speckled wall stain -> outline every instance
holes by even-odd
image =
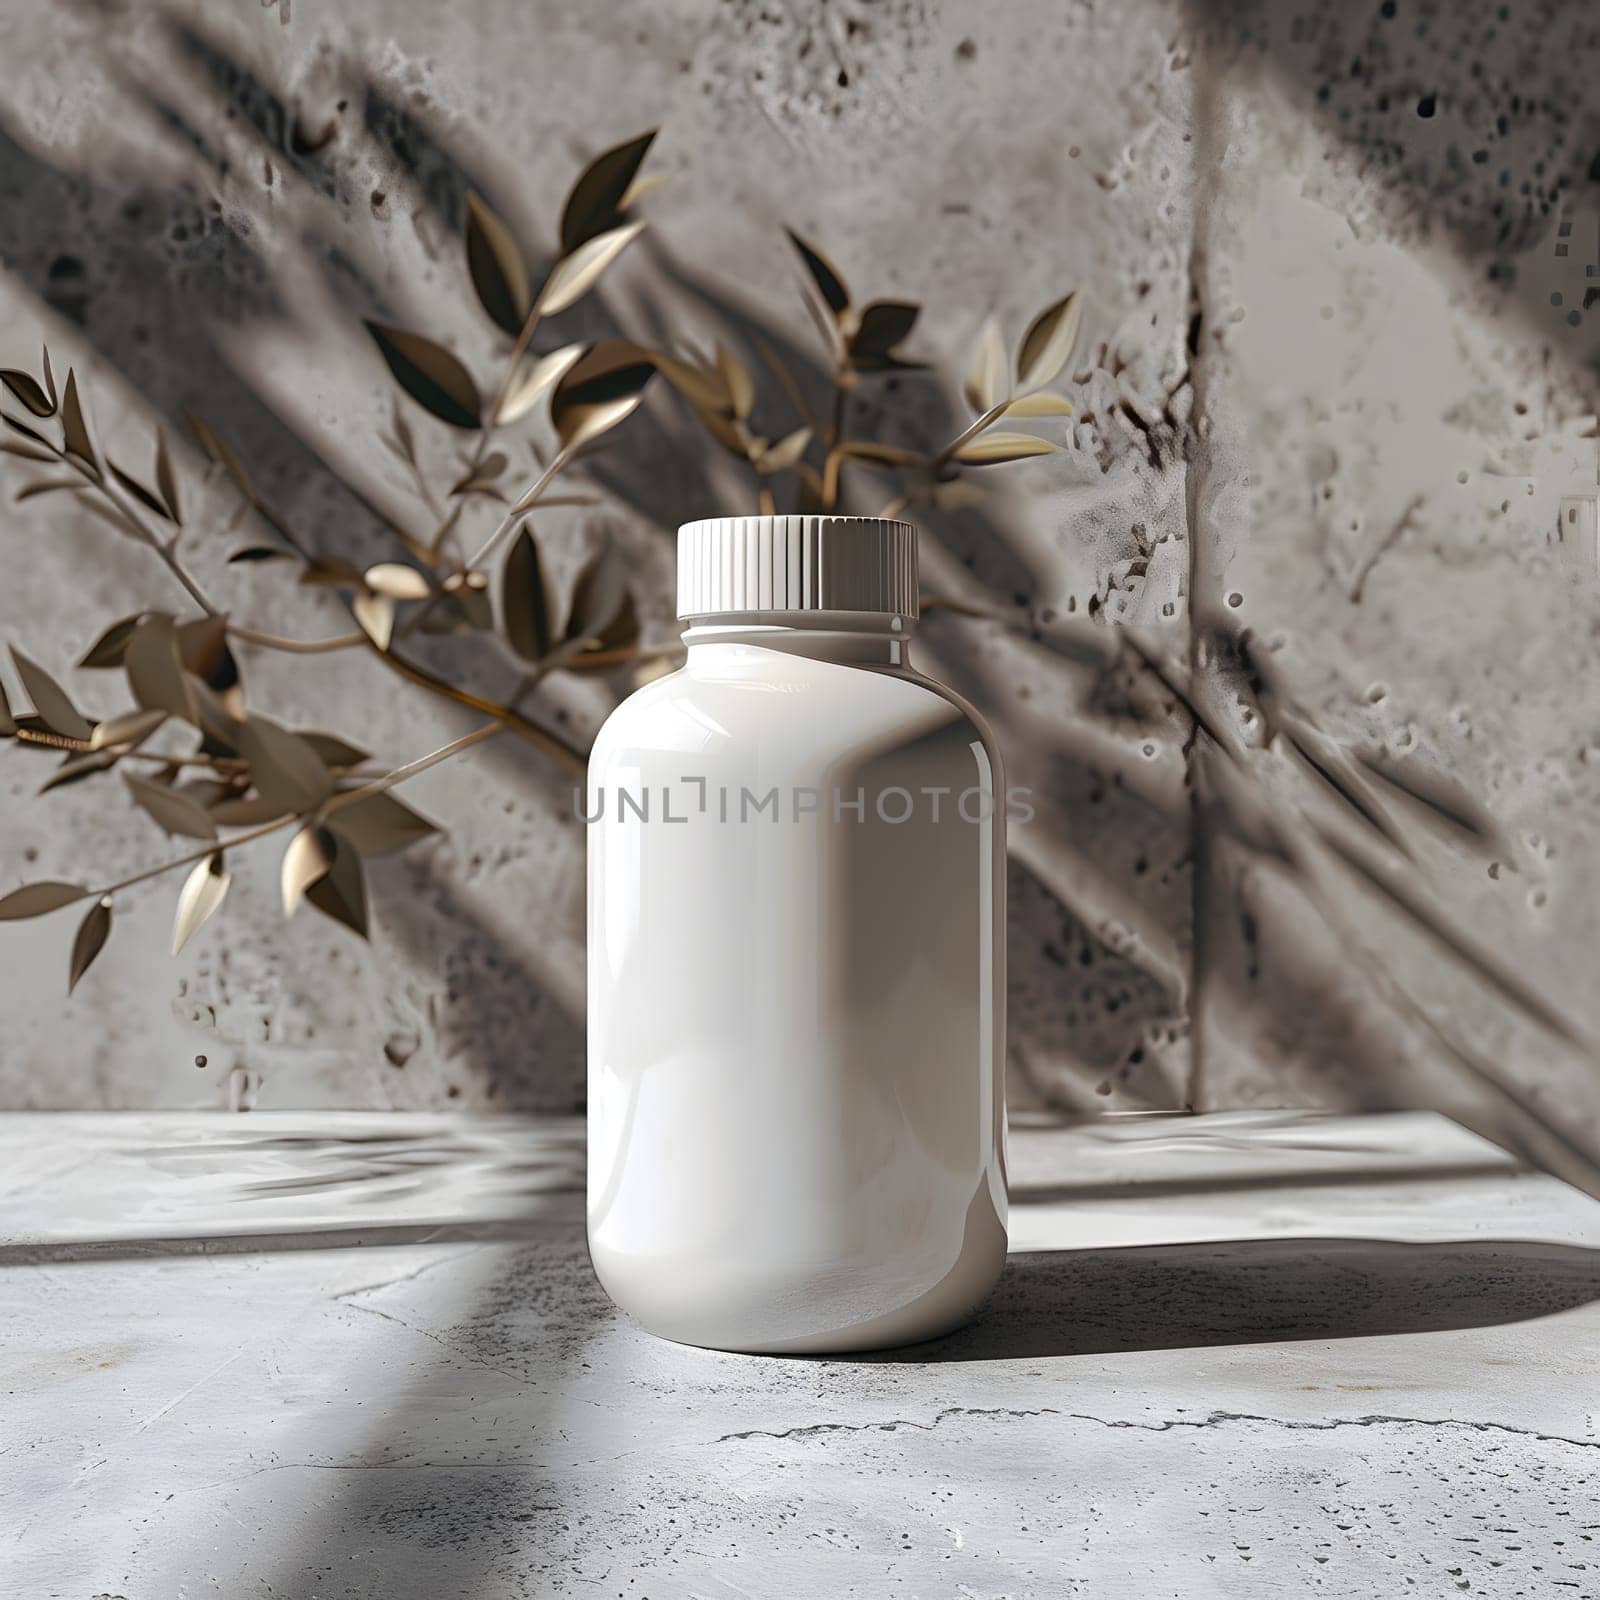
[[[1328,733],[1459,778],[1504,825],[1499,855],[1482,861],[1403,818],[1427,895],[1581,1022],[1600,1022],[1585,966],[1594,931],[1596,551],[1555,531],[1595,503],[1594,366],[1600,322],[1600,28],[1587,6],[955,4],[568,6],[484,0],[448,11],[371,0],[337,10],[25,3],[0,18],[0,236],[5,362],[28,362],[41,332],[89,377],[110,443],[196,405],[238,440],[287,511],[357,561],[382,548],[362,498],[400,494],[370,441],[390,401],[358,319],[429,323],[470,361],[488,359],[458,258],[465,193],[475,187],[540,245],[577,160],[659,121],[651,242],[570,318],[572,339],[679,324],[747,349],[767,338],[812,382],[819,372],[780,228],[802,227],[869,293],[923,302],[919,350],[953,379],[896,378],[889,423],[863,398],[863,424],[911,443],[947,437],[962,421],[954,382],[987,315],[1017,331],[1035,308],[1078,284],[1089,306],[1060,453],[1016,472],[983,507],[942,521],[923,554],[928,586],[1004,610],[1013,627],[939,614],[922,629],[929,658],[994,718],[1017,780],[1039,790],[1041,815],[1013,841],[1013,1100],[1086,1109],[1194,1104],[1443,1102],[1480,1126],[1539,1145],[1551,1107],[1595,1102],[1589,1062],[1535,1030],[1346,876],[1308,882],[1235,847],[1196,801],[1193,720],[1140,670],[1102,671],[1059,646],[1064,625],[1130,626],[1190,672],[1200,711],[1259,745],[1247,673],[1211,641],[1246,635]],[[0,1096],[24,1104],[581,1105],[582,839],[559,781],[527,752],[494,746],[418,780],[416,798],[451,834],[376,871],[374,946],[274,910],[272,860],[240,860],[228,914],[175,963],[162,954],[170,897],[159,884],[128,905],[123,935],[70,1003],[57,988],[70,928],[4,929],[8,1032]],[[604,504],[541,525],[558,586],[604,536],[635,558],[649,637],[670,635],[670,531],[682,517],[745,506],[748,488],[659,395],[592,469]],[[94,617],[150,601],[161,575],[92,524],[26,505],[11,515],[3,629],[65,668]],[[248,661],[252,698],[295,722],[357,728],[385,760],[401,761],[465,726],[349,658],[309,674],[271,657]],[[143,860],[159,845],[146,820],[79,787],[39,805],[26,759],[2,753],[10,877]],[[233,567],[198,539],[193,560],[239,616],[312,632],[338,615]],[[575,735],[596,726],[614,690],[585,682],[552,702]],[[1433,1024],[1465,1032],[1505,1081],[1477,1078]]]

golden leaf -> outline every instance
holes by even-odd
[[[626,208],[638,198],[642,187],[637,181],[637,173],[657,133],[654,129],[602,153],[587,166],[576,181],[564,205],[559,228],[562,254],[569,255],[593,238],[614,228]]]
[[[96,459],[80,403],[74,373],[69,369],[65,384],[61,408],[61,418],[65,450],[91,465],[96,465]]]
[[[45,670],[13,646],[11,654],[24,688],[32,701],[35,711],[51,731],[66,738],[88,740],[92,733],[92,725],[75,706],[65,691]]]
[[[152,511],[164,520],[173,520],[162,500],[150,489],[108,458],[106,463],[113,477],[119,484],[147,509]]]
[[[333,864],[327,874],[306,889],[305,898],[315,908],[365,938],[368,930],[364,874],[360,854],[334,830],[330,832],[334,850]]]
[[[733,416],[741,421],[749,417],[755,401],[754,385],[748,371],[733,353],[719,341],[716,346],[716,365],[725,385]]]
[[[497,414],[497,421],[503,424],[514,421],[527,413],[550,386],[558,381],[584,353],[587,347],[581,343],[575,343],[523,363]]]
[[[396,600],[425,599],[432,592],[427,577],[420,569],[405,563],[380,563],[367,569],[364,575],[366,587],[376,593]]]
[[[310,747],[328,768],[341,769],[355,767],[368,759],[369,752],[335,735],[315,730],[302,730],[296,736]]]
[[[52,404],[56,406],[59,402],[47,345],[42,345],[41,350],[42,370],[44,387]]]
[[[857,326],[848,343],[848,351],[852,364],[861,365],[885,357],[909,335],[920,314],[920,307],[914,303],[887,300],[871,302],[862,309]]]
[[[997,319],[990,317],[981,330],[964,385],[964,396],[973,410],[980,414],[986,412],[999,402],[1006,392],[1008,379],[1008,364],[1004,342]]]
[[[71,952],[68,993],[71,993],[103,948],[110,931],[112,919],[112,900],[105,896],[91,908],[80,925]],[[68,385],[70,390],[71,378],[69,373]]]
[[[169,614],[153,613],[145,617],[136,628],[125,649],[123,663],[135,701],[145,709],[160,709],[195,724],[198,715],[194,696],[183,669],[175,624]]]
[[[57,409],[43,388],[28,373],[14,369],[0,369],[0,380],[34,416],[45,418],[52,417]]]
[[[77,665],[81,668],[112,668],[121,666],[127,645],[135,629],[146,614],[141,612],[118,620],[106,628],[89,648]]]
[[[168,834],[209,840],[217,838],[214,819],[201,805],[189,796],[175,790],[125,772],[122,776],[134,799]]]
[[[52,464],[58,459],[50,450],[8,440],[0,440],[0,452],[21,459],[37,463]]]
[[[156,431],[156,455],[155,462],[157,486],[170,518],[173,522],[182,524],[176,477],[163,428],[158,423]]]
[[[334,831],[350,841],[362,855],[376,855],[404,847],[439,830],[437,825],[388,792],[380,792],[340,808],[330,815],[329,825]]]
[[[323,879],[332,869],[338,842],[325,826],[310,823],[295,834],[284,854],[281,865],[280,882],[285,915],[292,915],[308,889]]]
[[[982,486],[957,478],[936,485],[934,489],[934,502],[942,510],[951,511],[973,507],[982,502],[987,496]]]
[[[769,475],[791,469],[802,459],[813,435],[811,427],[802,427],[795,430],[768,448],[758,461],[759,471]]]
[[[608,636],[622,618],[625,603],[629,599],[622,557],[616,546],[608,543],[584,565],[576,582],[565,637],[567,641],[586,639],[602,647],[616,647],[625,641]]]
[[[515,653],[524,660],[535,663],[548,654],[552,643],[552,628],[549,593],[531,523],[525,521],[508,549],[502,569],[501,594],[503,629],[507,642]]]
[[[120,753],[113,750],[68,756],[49,778],[35,790],[39,796],[78,782],[101,771],[107,770],[120,759]]]
[[[1017,361],[1018,385],[1025,390],[1035,389],[1055,379],[1069,360],[1076,340],[1081,316],[1081,303],[1078,293],[1074,291],[1041,312],[1030,325],[1019,347]]]
[[[569,307],[591,288],[605,269],[645,226],[642,222],[628,224],[591,238],[556,263],[540,295],[539,309],[542,315],[554,315]]]
[[[1046,440],[1030,434],[1001,431],[984,433],[971,440],[956,452],[956,459],[972,465],[993,465],[1055,452],[1058,446]]]
[[[251,779],[261,797],[278,807],[279,814],[309,810],[332,792],[332,777],[310,742],[264,717],[255,714],[239,732],[238,749],[249,765]]]
[[[605,340],[592,345],[555,386],[551,401],[551,420],[564,447],[570,451],[588,443],[622,421],[638,406],[646,385],[655,370],[651,354],[638,345],[622,340]]]
[[[481,426],[482,403],[475,383],[467,369],[451,352],[419,335],[369,321],[366,325],[397,382],[412,398],[437,417],[453,426],[471,430]]]
[[[657,352],[651,357],[662,376],[700,411],[727,415],[732,413],[732,401],[723,373],[703,371],[689,362]]]
[[[159,709],[143,709],[123,713],[95,726],[90,741],[91,749],[98,750],[119,745],[137,746],[167,720],[167,712]]]
[[[532,305],[527,268],[519,247],[503,220],[474,192],[468,192],[466,237],[469,272],[479,300],[492,320],[515,338],[521,331]]]
[[[231,881],[231,875],[224,870],[223,855],[220,850],[196,865],[186,878],[178,899],[174,922],[172,954],[176,956],[196,931],[221,905]]]
[[[832,312],[836,322],[850,308],[850,295],[839,273],[827,259],[791,229],[785,229],[786,233],[800,256],[802,262],[828,309]]]
[[[837,454],[844,457],[889,466],[913,466],[922,464],[925,458],[917,451],[868,440],[855,440],[844,442],[836,447]]]
[[[341,558],[317,558],[306,562],[298,579],[299,585],[317,587],[364,587],[363,575],[360,569]]]
[[[213,614],[178,626],[176,633],[180,659],[185,669],[201,680],[202,684],[229,703],[228,716],[242,715],[242,694],[237,663],[227,643],[227,614]]]
[[[226,440],[198,415],[191,411],[185,412],[203,450],[212,461],[222,466],[248,501],[254,505],[257,497],[252,483],[240,459]]]
[[[1001,414],[1001,418],[1016,418],[1020,419],[1071,415],[1075,411],[1072,403],[1063,396],[1050,391],[1041,391],[1012,400]]]
[[[475,465],[469,463],[467,469],[451,486],[449,491],[452,496],[483,489],[502,475],[509,464],[509,460],[504,452],[494,451]]]
[[[275,820],[287,814],[287,809],[258,795],[249,797],[223,799],[210,806],[210,815],[220,824],[228,826],[252,826]]]
[[[76,490],[82,487],[78,479],[58,479],[56,480],[39,480],[23,485],[14,495],[15,502],[19,504],[42,495],[63,490]]]
[[[82,886],[59,881],[42,881],[21,887],[0,898],[0,920],[18,920],[43,915],[86,897],[90,891]]]
[[[387,650],[392,635],[394,622],[394,602],[386,596],[363,593],[352,598],[351,607],[356,621],[380,651]]]

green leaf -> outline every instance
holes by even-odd
[[[176,956],[196,931],[220,907],[231,881],[231,875],[225,871],[223,853],[219,850],[196,865],[187,877],[179,896],[174,921],[172,954]]]
[[[45,670],[13,646],[11,654],[25,690],[31,699],[35,711],[51,731],[65,738],[87,740],[92,736],[92,725],[75,706],[65,691]]]
[[[134,799],[157,823],[167,834],[213,841],[217,837],[214,819],[199,803],[186,794],[125,772],[124,781]]]
[[[914,303],[895,301],[875,301],[863,308],[856,331],[850,339],[848,348],[852,363],[861,359],[886,356],[909,335],[920,314],[920,307]]]
[[[1019,387],[1025,390],[1035,389],[1054,380],[1069,361],[1076,340],[1081,316],[1081,301],[1075,290],[1038,314],[1025,334],[1018,351],[1017,370]]]
[[[531,522],[525,521],[510,546],[503,565],[501,587],[503,627],[508,644],[520,658],[536,663],[549,653],[552,643],[552,629],[549,592]]]
[[[135,629],[125,649],[123,662],[135,701],[145,709],[160,709],[193,724],[199,721],[196,702],[183,668],[176,627],[170,615],[155,613],[146,616]]]
[[[827,259],[791,229],[785,229],[786,233],[800,256],[801,260],[822,298],[836,319],[850,307],[850,297],[841,276]]]
[[[1058,447],[1049,441],[1030,434],[990,431],[979,435],[956,451],[956,459],[971,465],[993,465],[1055,452]]]
[[[147,613],[140,612],[118,620],[107,627],[98,637],[78,663],[79,668],[113,668],[122,666],[129,639]]]
[[[449,425],[472,430],[481,426],[482,402],[473,379],[463,364],[448,350],[418,335],[369,321],[366,325],[397,382],[419,404]]]
[[[96,458],[82,411],[74,373],[69,368],[60,409],[65,450],[91,465],[96,465]]]
[[[98,901],[89,911],[80,925],[71,952],[68,992],[70,994],[95,960],[106,943],[112,924],[112,902],[108,896]],[[68,385],[70,390],[71,378],[69,373]]]
[[[86,897],[90,891],[79,885],[53,880],[25,885],[0,898],[0,920],[19,920],[43,915]]]
[[[541,315],[555,315],[571,306],[587,292],[616,257],[644,229],[645,223],[637,222],[624,225],[591,238],[556,263],[540,295]]]
[[[238,748],[250,769],[251,778],[259,794],[269,804],[277,806],[279,814],[310,811],[333,790],[333,779],[316,751],[306,739],[257,714],[240,730]]]
[[[551,401],[551,419],[563,446],[570,451],[588,443],[627,418],[636,408],[655,369],[650,353],[629,341],[607,340],[593,344],[556,385]]]
[[[480,303],[494,322],[513,337],[519,335],[533,304],[527,268],[523,255],[504,220],[475,192],[468,192],[467,203],[466,243],[469,272]]]
[[[28,373],[14,369],[0,369],[0,380],[34,416],[45,418],[53,416],[56,408],[43,388]]]
[[[349,840],[362,855],[377,855],[401,848],[439,831],[438,826],[388,792],[380,792],[331,812],[328,826]]]
[[[366,939],[368,930],[367,905],[362,862],[359,852],[334,830],[330,830],[334,851],[332,863],[328,872],[305,890],[305,899],[318,910]]]
[[[614,228],[625,210],[639,169],[656,135],[654,129],[602,153],[582,171],[565,202],[560,224],[560,242],[563,255],[569,255],[590,240]]]

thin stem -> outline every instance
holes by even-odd
[[[567,446],[563,446],[528,491],[513,504],[495,530],[466,564],[468,571],[477,568],[538,500],[543,491],[570,459],[571,451]]]
[[[326,802],[320,814],[326,816],[357,802],[385,792],[412,777],[508,729],[509,724],[502,718],[483,725],[434,751],[357,788],[339,793]]]
[[[225,840],[215,841],[187,854],[132,875],[90,893],[96,898],[103,898],[178,868],[206,859],[220,851],[252,842],[279,830],[298,820],[297,815],[289,814]]]
[[[229,635],[258,646],[284,652],[302,654],[315,654],[333,652],[359,646],[368,642],[365,633],[355,632],[313,640],[297,640],[265,632],[229,621],[227,630]]]
[[[1008,398],[988,409],[952,440],[929,464],[930,474],[934,474],[952,459],[961,448],[999,418],[1012,401]]]

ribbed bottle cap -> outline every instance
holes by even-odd
[[[778,515],[711,518],[684,524],[678,534],[678,613],[679,618],[738,612],[818,610],[886,613],[915,618],[918,614],[917,530],[909,523],[887,518],[823,515]]]

